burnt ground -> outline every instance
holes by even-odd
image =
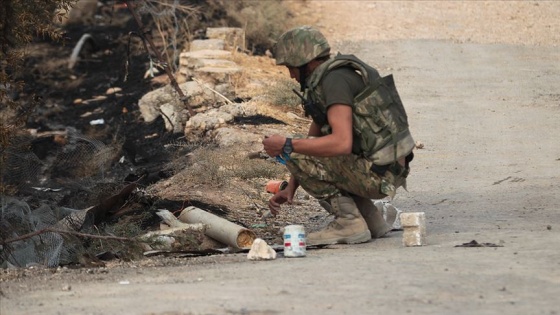
[[[131,161],[137,162],[139,147],[143,148],[145,159],[149,160],[162,144],[179,136],[164,132],[163,121],[159,120],[148,124],[143,122],[138,111],[138,101],[145,93],[162,85],[143,78],[149,61],[149,56],[137,39],[127,33],[136,31],[137,27],[128,11],[116,11],[111,22],[120,19],[125,26],[112,25],[68,26],[65,32],[65,39],[63,43],[53,42],[37,42],[29,48],[30,54],[27,60],[23,79],[26,83],[26,92],[36,94],[41,101],[28,125],[39,132],[53,131],[74,128],[84,135],[107,143],[116,142],[122,143],[122,150],[132,157]],[[89,42],[81,52],[79,61],[73,69],[68,69],[67,64],[73,49],[82,35],[88,33],[95,39]],[[89,122],[103,118],[105,124],[92,126]],[[122,88],[122,93],[106,93],[112,88]],[[156,133],[158,137],[145,137]],[[104,98],[97,100],[93,100],[100,96]]]
[[[35,113],[29,121],[27,128],[35,129],[38,134],[73,129],[87,139],[94,139],[108,145],[116,146],[116,156],[124,155],[128,158],[121,163],[113,162],[110,172],[99,175],[116,183],[136,181],[143,177],[139,184],[145,185],[159,177],[169,176],[165,169],[165,163],[171,159],[161,149],[163,145],[177,139],[180,135],[166,132],[162,118],[150,123],[143,122],[138,110],[138,100],[149,91],[163,85],[143,78],[149,61],[149,56],[137,38],[129,36],[129,32],[136,31],[137,26],[127,10],[115,11],[111,22],[124,25],[103,24],[84,26],[67,26],[64,43],[44,41],[38,41],[29,48],[30,54],[27,59],[23,79],[26,83],[25,90],[27,94],[35,94],[40,100]],[[92,35],[94,40],[89,42],[81,52],[79,61],[73,69],[68,69],[67,64],[73,48],[85,33]],[[38,157],[46,157],[55,144],[55,136],[40,138],[34,142],[33,149]],[[103,119],[104,123],[99,125],[91,125],[90,121]],[[79,207],[84,205],[68,199],[69,205]],[[112,88],[121,88],[122,92],[106,93]]]

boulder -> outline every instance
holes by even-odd
[[[186,109],[175,90],[169,85],[147,93],[141,98],[138,103],[141,115],[146,122],[152,122],[164,112],[165,116],[164,118],[167,130],[175,132],[181,132],[188,117]],[[198,107],[207,103],[211,103],[215,102],[215,94],[208,89],[193,81],[189,81],[179,85],[188,100],[188,104],[192,107]]]
[[[243,50],[245,49],[245,33],[242,28],[222,27],[218,27],[214,28],[206,28],[206,36],[210,39],[219,39],[223,40],[227,49],[234,49],[238,47]]]

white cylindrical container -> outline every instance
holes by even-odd
[[[302,225],[290,225],[285,227],[283,236],[284,242],[284,257],[304,257],[306,254],[306,236],[304,228]]]

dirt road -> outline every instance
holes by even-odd
[[[560,21],[560,4],[555,2],[426,2],[312,1],[309,5],[323,14],[325,20],[319,24],[338,50],[356,55],[376,66],[382,74],[393,73],[409,115],[414,137],[426,147],[417,151],[408,191],[401,191],[393,204],[404,211],[424,211],[427,217],[428,246],[412,248],[402,247],[401,232],[393,232],[388,237],[365,244],[309,251],[306,258],[281,258],[266,262],[248,262],[243,254],[181,260],[183,265],[148,267],[142,265],[106,270],[85,269],[46,272],[40,277],[14,279],[1,283],[0,314],[386,314],[560,314],[560,203],[560,142],[557,135],[560,118]],[[454,247],[472,240],[493,243],[503,247]]]

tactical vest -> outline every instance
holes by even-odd
[[[377,165],[388,165],[399,159],[407,156],[413,149],[415,144],[410,132],[406,112],[396,89],[392,75],[380,77],[377,71],[354,56],[338,54],[316,68],[307,81],[307,87],[305,95],[307,101],[306,112],[310,113],[313,119],[321,128],[321,132],[326,135],[330,133],[330,127],[327,123],[324,96],[320,83],[328,72],[339,67],[351,67],[360,74],[365,84],[365,88],[354,98],[353,111],[353,153],[367,158]]]

